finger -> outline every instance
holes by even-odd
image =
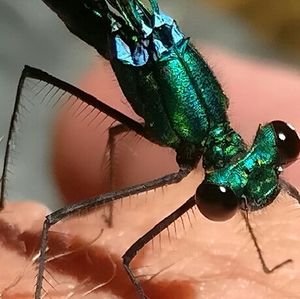
[[[18,203],[6,202],[5,207],[0,214],[0,262],[1,267],[0,278],[0,297],[8,299],[14,298],[19,299],[32,298],[33,283],[36,274],[33,265],[34,257],[38,251],[39,245],[39,233],[45,216],[49,211],[43,206],[33,202],[20,202]]]

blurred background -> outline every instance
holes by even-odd
[[[160,0],[161,7],[176,19],[186,34],[206,44],[225,49],[229,51],[252,57],[280,62],[288,65],[292,68],[298,68],[300,63],[300,0],[275,1],[241,0]],[[17,84],[22,68],[26,64],[40,68],[62,79],[75,84],[79,81],[83,73],[89,69],[97,58],[97,53],[91,48],[69,33],[63,23],[39,0],[0,0],[0,136],[7,136],[10,118],[14,103]],[[45,199],[49,207],[54,208],[59,205],[59,201],[52,201],[58,198],[54,185],[40,174],[48,167],[37,160],[34,152],[28,158],[33,166],[40,163],[42,171],[34,173],[21,165],[18,169],[17,189],[28,188],[28,177],[35,183],[29,196]],[[0,160],[3,161],[4,142],[1,143]],[[20,194],[16,192],[13,197],[18,198],[24,197],[24,193]]]

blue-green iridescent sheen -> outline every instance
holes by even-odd
[[[205,181],[231,188],[239,199],[247,198],[249,206],[253,209],[261,208],[274,199],[278,191],[278,173],[279,161],[276,143],[276,136],[271,124],[259,128],[253,145],[248,150],[240,135],[231,128],[227,115],[228,100],[216,78],[206,62],[189,40],[181,31],[174,20],[160,11],[156,0],[150,0],[150,9],[139,0],[77,0],[72,2],[68,0],[42,0],[54,10],[65,23],[69,30],[97,49],[100,55],[109,60],[122,90],[135,112],[144,119],[144,125],[149,139],[160,145],[173,148],[177,154],[177,161],[180,167],[195,167],[202,155],[206,174]]]
[[[205,180],[212,183],[231,188],[238,198],[247,198],[249,207],[256,209],[265,205],[274,198],[278,191],[277,183],[278,179],[278,159],[274,132],[271,125],[267,125],[259,129],[252,147],[248,150],[240,135],[231,128],[227,116],[228,101],[222,89],[210,68],[203,58],[187,38],[183,36],[175,23],[160,22],[159,27],[152,26],[146,35],[142,33],[136,33],[139,41],[147,41],[151,46],[151,40],[160,40],[164,50],[158,54],[156,47],[143,47],[147,53],[144,65],[130,65],[130,59],[118,58],[110,60],[121,87],[127,99],[135,110],[145,120],[145,126],[149,132],[153,141],[161,145],[172,147],[182,156],[183,164],[186,157],[195,155],[197,151],[203,155],[203,166],[206,172]],[[136,44],[129,52],[133,60],[137,54]],[[141,29],[144,25],[143,18],[134,17]],[[176,40],[173,33],[175,27],[177,31]],[[128,41],[128,35],[122,39]],[[137,27],[135,32],[139,32]]]
[[[202,147],[210,132],[219,125],[223,125],[228,123],[226,112],[228,101],[216,79],[204,60],[189,42],[189,40],[184,40],[182,44],[174,46],[168,53],[168,59],[165,58],[138,68],[124,65],[119,61],[113,61],[112,65],[124,94],[135,110],[145,121],[145,125],[151,132],[153,137],[157,143],[177,149],[180,144],[185,143],[191,143]],[[173,136],[169,140],[164,137]],[[169,127],[166,132],[165,127]]]
[[[276,136],[271,124],[268,124],[259,128],[252,146],[248,151],[245,151],[241,158],[233,163],[230,163],[224,167],[207,174],[206,180],[211,183],[230,188],[240,198],[246,197],[250,206],[253,211],[269,203],[279,191],[277,186],[279,171],[278,173],[279,159],[276,144]]]

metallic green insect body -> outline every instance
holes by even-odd
[[[248,207],[252,210],[258,209],[265,205],[278,194],[279,190],[277,186],[278,176],[280,172],[280,163],[278,153],[276,146],[276,137],[272,125],[266,125],[261,127],[257,134],[254,142],[249,151],[245,151],[238,161],[229,164],[217,170],[207,174],[206,180],[210,183],[228,187],[234,192],[237,197],[247,199]]]
[[[101,55],[109,60],[124,94],[136,113],[144,119],[144,125],[149,139],[160,145],[173,148],[177,154],[177,161],[180,167],[194,167],[203,155],[203,166],[206,172],[206,177],[204,182],[230,188],[238,199],[239,207],[247,200],[247,208],[256,210],[263,207],[274,199],[279,191],[278,178],[280,166],[276,142],[277,134],[271,124],[260,128],[254,143],[249,152],[239,134],[232,129],[227,116],[228,100],[214,75],[203,58],[188,39],[182,34],[174,20],[160,11],[156,0],[150,1],[150,9],[138,0],[113,0],[107,1],[81,0],[71,1],[43,0],[46,4],[52,8],[66,24],[71,31],[96,48]]]
[[[174,20],[160,11],[156,0],[149,0],[149,8],[139,0],[43,0],[63,21],[70,31],[95,48],[105,59],[109,60],[124,94],[136,113],[143,118],[144,123],[140,124],[82,91],[42,71],[26,67],[20,80],[19,91],[26,78],[35,78],[73,94],[77,98],[151,141],[160,145],[173,148],[177,155],[176,159],[180,169],[177,173],[170,174],[152,181],[137,185],[115,192],[107,193],[58,210],[47,216],[43,227],[39,268],[35,298],[41,298],[48,232],[51,226],[65,218],[125,197],[179,182],[195,168],[202,157],[205,177],[197,189],[195,194],[176,210],[167,216],[135,242],[123,255],[123,264],[141,299],[146,297],[142,287],[130,267],[131,261],[142,247],[190,209],[197,205],[202,214],[211,220],[220,221],[230,219],[238,209],[249,211],[261,209],[273,201],[282,188],[300,202],[300,195],[294,187],[279,178],[282,167],[296,160],[300,150],[300,140],[295,130],[289,125],[281,121],[275,121],[259,127],[254,141],[250,149],[246,146],[240,135],[231,128],[227,115],[228,100],[213,73],[205,61],[188,39],[182,34]],[[264,271],[269,273],[290,261],[288,260],[270,270],[266,266],[259,247],[248,220],[244,217],[260,258]],[[14,132],[14,120],[10,131]]]

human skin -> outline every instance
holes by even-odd
[[[193,228],[185,216],[185,231],[181,229],[180,220],[177,226],[177,238],[171,227],[171,244],[167,233],[162,234],[161,241],[157,238],[152,249],[151,245],[141,252],[134,261],[134,269],[142,267],[142,273],[154,274],[164,270],[151,280],[142,280],[145,291],[150,298],[182,298],[186,299],[201,298],[299,298],[300,275],[300,238],[297,233],[300,223],[300,212],[294,199],[282,194],[275,203],[261,213],[252,215],[250,219],[267,263],[271,267],[289,258],[293,259],[293,263],[287,265],[268,275],[263,272],[254,247],[241,216],[237,214],[233,219],[227,222],[215,223],[206,219],[195,210],[195,217],[190,213]],[[49,255],[72,251],[78,252],[56,259],[47,267],[57,281],[54,290],[45,283],[45,288],[53,298],[64,298],[73,290],[76,294],[73,298],[81,298],[83,293],[99,284],[112,280],[96,292],[90,294],[85,298],[135,298],[135,292],[122,268],[121,257],[128,247],[145,232],[179,206],[192,194],[202,178],[201,167],[179,185],[167,187],[154,193],[132,197],[129,204],[125,202],[114,210],[114,223],[112,228],[105,228],[100,236],[103,221],[101,212],[78,219],[71,219],[54,227],[55,233],[50,238]],[[229,115],[234,128],[250,143],[259,124],[278,119],[287,121],[300,130],[299,105],[298,99],[300,92],[300,75],[290,70],[238,58],[206,48],[204,54],[222,83],[231,103]],[[35,271],[27,271],[21,275],[39,240],[39,234],[46,210],[36,203],[9,203],[0,216],[0,234],[3,246],[0,247],[0,290],[4,290],[20,275],[20,282],[3,293],[3,298],[32,298]],[[105,190],[106,186],[99,183],[105,174],[99,170],[102,164],[97,157],[107,143],[107,135],[103,134],[97,139],[90,138],[88,131],[77,131],[67,118],[59,121],[59,130],[55,138],[54,169],[59,187],[67,203]],[[115,164],[115,189],[174,171],[174,157],[167,151],[162,151],[141,141],[133,144],[134,152],[126,147],[121,151]],[[117,102],[122,98],[118,87],[100,61],[81,84],[83,88],[101,99],[105,99],[120,110],[128,112],[127,107]],[[300,166],[296,163],[285,171],[284,177],[296,186],[300,186]],[[51,282],[51,277],[46,275]]]

